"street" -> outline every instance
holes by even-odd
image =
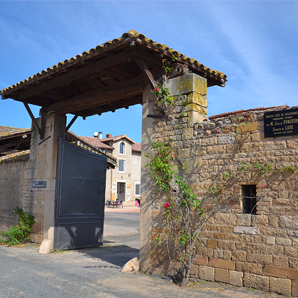
[[[211,282],[202,282],[192,286],[181,288],[173,284],[169,278],[148,275],[140,273],[121,273],[120,271],[125,262],[139,255],[139,213],[123,213],[124,211],[106,212],[105,221],[105,228],[115,235],[104,237],[104,244],[101,248],[84,249],[61,252],[56,252],[46,255],[39,254],[37,245],[26,245],[22,247],[10,247],[0,246],[0,298],[19,298],[23,297],[30,298],[44,297],[48,298],[79,297],[123,298],[128,297],[136,298],[159,297],[210,297],[214,298],[219,297],[223,298],[230,297],[282,297],[274,294],[268,294]],[[120,230],[122,234],[116,236],[115,230]],[[127,230],[125,234],[124,226]]]

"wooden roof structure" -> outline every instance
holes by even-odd
[[[18,101],[23,102],[32,119],[33,117],[28,104],[41,106],[44,113],[54,112],[60,114],[72,114],[76,117],[80,116],[85,117],[110,111],[137,104],[142,103],[142,88],[149,83],[154,87],[156,85],[155,80],[161,77],[162,65],[162,60],[176,58],[178,64],[185,66],[192,72],[207,78],[208,86],[224,86],[226,81],[226,74],[208,68],[194,59],[189,58],[165,45],[153,41],[135,31],[131,30],[118,38],[100,45],[72,58],[59,63],[16,84],[0,91],[2,99],[11,98]]]
[[[4,126],[0,126],[0,157],[3,156],[10,154],[15,154],[28,149],[30,148],[30,144],[31,134],[32,132],[30,128],[24,129],[10,127]]]

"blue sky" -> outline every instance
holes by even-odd
[[[0,1],[0,89],[10,86],[40,71],[102,43],[120,37],[123,33],[133,29],[156,41],[166,45],[184,54],[197,60],[210,68],[224,72],[229,77],[225,87],[209,87],[207,96],[209,101],[208,116],[230,111],[287,104],[291,106],[298,105],[298,17],[298,1],[209,1],[61,1]],[[92,136],[95,130],[116,135],[125,134],[137,142],[141,142],[141,105],[127,109],[77,120],[70,130],[79,135]],[[8,99],[0,101],[0,125],[19,127],[30,127],[31,120],[22,103]],[[38,116],[39,108],[32,106],[34,116]]]

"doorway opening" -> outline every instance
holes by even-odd
[[[121,201],[125,201],[125,193],[126,183],[124,182],[117,182],[117,198]]]

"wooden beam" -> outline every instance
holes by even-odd
[[[124,98],[129,99],[130,97],[134,97],[142,94],[143,86],[144,85],[138,85],[140,86],[136,86],[123,89],[119,90],[115,90],[107,92],[102,92],[98,94],[92,98],[86,99],[85,101],[81,101],[76,105],[70,105],[66,107],[61,108],[56,112],[60,114],[70,113],[77,114],[81,115],[81,111],[86,109],[87,108],[92,109],[90,108],[99,107],[103,105],[108,104],[112,105],[113,104],[117,101],[121,100]]]
[[[160,54],[156,53],[154,57],[151,52],[147,52],[138,50],[133,50],[133,52],[132,52],[134,57],[137,57],[145,61],[146,61],[147,65],[149,65],[153,67],[154,68],[158,68],[158,69],[162,68],[162,59],[160,56]]]
[[[131,80],[113,85],[113,87],[109,86],[102,88],[96,89],[92,91],[76,96],[64,101],[54,103],[47,107],[47,112],[68,113],[74,113],[74,107],[85,107],[89,104],[94,105],[95,101],[97,106],[102,102],[108,101],[109,100],[116,99],[120,96],[126,97],[126,93],[134,92],[137,90],[142,90],[144,77],[140,76],[141,77],[131,79]],[[97,100],[100,98],[102,100]]]
[[[27,87],[25,91],[18,93],[15,99],[19,101],[23,101],[30,97],[46,91],[63,85],[74,81],[81,78],[109,67],[112,67],[128,60],[132,54],[129,52],[125,51],[112,56],[107,56],[109,57],[103,59],[96,62],[92,65],[88,64],[72,71],[67,73],[62,73],[58,76],[46,82],[42,83],[38,85],[32,84],[32,89],[29,83]],[[56,75],[55,73],[51,75]]]
[[[111,67],[113,68],[103,69],[105,70],[101,71],[105,73],[113,76],[120,79],[131,79],[132,77],[131,75],[119,69],[115,68]]]
[[[63,97],[61,93],[60,95],[60,93],[49,90],[47,90],[47,91],[40,94],[40,96],[41,96],[52,99],[57,100],[63,100]]]
[[[100,107],[95,107],[91,109],[87,109],[83,111],[81,111],[83,117],[86,117],[91,116],[97,114],[101,115],[100,114],[114,110],[116,110],[122,108],[127,108],[130,106],[138,104],[142,104],[142,95],[138,96],[133,97],[109,104],[109,103]]]
[[[29,114],[29,117],[30,115],[32,121],[39,133],[41,136],[41,129],[38,124],[29,106],[26,102],[23,102],[24,105],[26,109]]]
[[[67,132],[78,117],[78,115],[75,115],[67,126],[66,128],[66,132]]]
[[[0,145],[0,149],[3,150],[1,149],[6,149],[13,146],[14,148],[12,149],[17,149],[16,146],[18,147],[19,145],[27,142],[28,142],[29,144],[30,140],[26,138],[27,139],[20,138],[19,139],[10,141],[9,143],[6,143],[2,145]]]
[[[132,57],[132,58],[138,65],[145,76],[145,77],[151,86],[153,90],[156,86],[158,84],[156,83],[154,78],[149,68],[145,62],[145,61],[135,56]]]
[[[0,154],[2,155],[6,155],[15,153],[19,152],[19,150],[9,149],[0,149]]]

